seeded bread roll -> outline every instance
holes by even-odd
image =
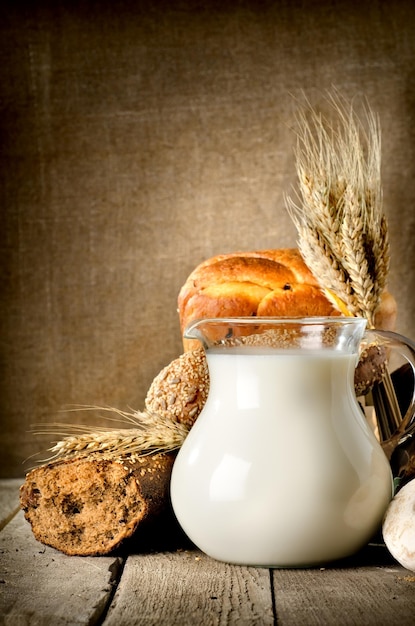
[[[209,389],[209,376],[206,357],[203,349],[199,348],[185,353],[163,368],[153,381],[147,393],[145,400],[145,406],[148,411],[181,423],[190,429],[205,404]]]
[[[86,458],[73,458],[59,461],[41,466],[28,473],[20,491],[21,506],[37,540],[70,555],[103,555],[112,551],[148,522],[158,519],[168,508],[170,476],[174,459],[173,454],[160,454],[126,459],[98,458],[92,454]]]
[[[357,397],[366,395],[373,387],[376,383],[380,383],[384,377],[387,371],[387,353],[384,346],[374,344],[367,347],[361,352],[359,361],[355,371],[354,381],[355,387],[355,393]]]
[[[294,317],[339,316],[339,312],[323,294],[318,283],[305,263],[298,249],[280,249],[245,252],[238,252],[215,256],[203,262],[194,269],[180,290],[178,298],[178,309],[182,335],[185,328],[191,321],[200,318],[215,317],[261,316]],[[385,294],[376,321],[376,327],[393,330],[396,314],[396,304],[391,294]],[[183,339],[184,351],[197,348],[199,344],[196,340]]]

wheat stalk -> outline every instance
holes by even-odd
[[[298,234],[298,245],[303,257],[328,297],[333,294],[332,302],[338,307],[339,299],[350,314],[366,317],[369,326],[373,326],[375,312],[379,305],[381,294],[385,287],[389,268],[389,250],[387,224],[383,213],[380,165],[381,159],[381,145],[379,120],[369,107],[365,108],[366,126],[358,117],[352,105],[336,94],[327,97],[335,116],[335,123],[328,120],[310,106],[308,112],[300,111],[297,116],[298,131],[295,155],[299,188],[297,202],[287,196],[287,208],[296,226]]]
[[[74,424],[57,423],[35,427],[35,434],[60,437],[48,451],[52,453],[50,457],[41,461],[48,462],[61,459],[101,454],[107,458],[118,458],[127,456],[131,457],[163,452],[171,452],[180,448],[188,433],[188,428],[179,422],[147,411],[125,412],[114,408],[96,407],[81,407],[85,410],[98,409],[111,412],[117,416],[117,421],[133,425],[129,428],[108,428]]]

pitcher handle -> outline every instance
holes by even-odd
[[[398,427],[391,437],[383,445],[384,450],[389,459],[397,445],[404,443],[407,439],[413,437],[415,433],[415,342],[408,338],[398,333],[384,330],[371,329],[365,331],[363,339],[369,343],[375,341],[379,342],[379,338],[383,345],[397,351],[408,363],[411,367],[414,381],[412,396],[405,414],[402,419]]]

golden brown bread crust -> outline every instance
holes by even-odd
[[[178,309],[182,333],[189,322],[195,319],[204,317],[267,316],[332,316],[340,314],[322,293],[316,280],[306,265],[297,249],[280,249],[278,250],[262,250],[218,255],[204,261],[194,269],[179,292],[178,301]],[[197,342],[184,339],[184,350],[195,349]]]
[[[174,454],[161,454],[138,457],[133,460],[125,458],[116,459],[98,458],[92,454],[88,457],[67,459],[44,465],[29,472],[20,491],[21,506],[37,540],[69,555],[102,555],[110,552],[135,533],[140,524],[158,518],[169,504],[169,486]]]
[[[395,330],[396,325],[397,311],[397,306],[395,298],[386,290],[382,292],[381,298],[380,305],[378,309],[375,314],[375,328],[379,329],[392,331]]]
[[[317,281],[305,263],[298,249],[261,250],[218,255],[204,261],[193,270],[180,290],[178,298],[178,309],[182,335],[186,326],[193,320],[200,318],[214,317],[261,316],[290,317],[340,316],[339,312],[323,294]],[[395,324],[396,312],[396,304],[393,296],[384,292],[380,309],[376,317],[376,327],[393,330]],[[183,339],[184,351],[195,349],[199,346],[198,341]]]

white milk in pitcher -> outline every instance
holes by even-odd
[[[303,566],[321,563],[349,555],[365,544],[377,529],[392,494],[390,467],[381,448],[373,445],[374,437],[356,401],[353,385],[353,373],[358,357],[335,351],[278,351],[259,348],[238,347],[227,349],[211,349],[207,353],[211,384],[206,405],[184,443],[174,466],[172,478],[172,503],[179,521],[191,540],[210,556],[227,562],[269,566]]]

